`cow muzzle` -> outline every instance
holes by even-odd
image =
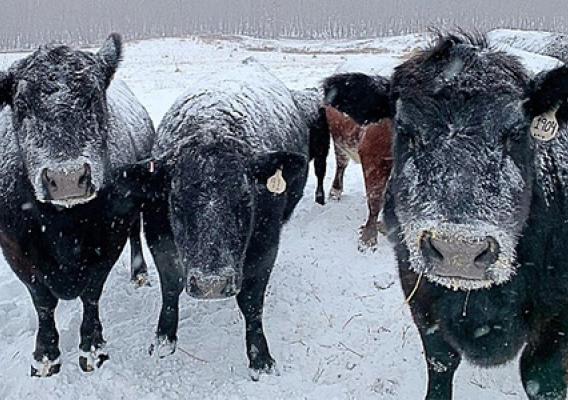
[[[453,278],[461,280],[484,281],[490,279],[488,275],[488,271],[493,264],[498,260],[500,247],[496,239],[490,236],[477,240],[473,241],[458,239],[436,235],[433,231],[425,231],[420,240],[420,248],[427,265],[430,266],[428,273],[443,278]]]
[[[78,204],[85,203],[93,199],[96,195],[96,191],[92,181],[91,166],[85,162],[83,165],[72,168],[45,168],[41,173],[41,180],[45,194],[45,201],[68,207]]]
[[[214,275],[210,275],[206,276],[198,274],[190,275],[188,278],[187,290],[189,295],[197,299],[205,299],[209,300],[216,299],[222,299],[235,296],[240,292],[241,286],[241,277],[236,273],[230,273],[232,274]]]

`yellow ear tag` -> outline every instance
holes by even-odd
[[[268,178],[266,186],[268,190],[272,193],[278,194],[282,194],[286,189],[287,185],[282,175],[282,170],[283,169],[279,168],[274,175],[269,178]]]
[[[559,130],[559,126],[558,122],[556,118],[558,107],[548,112],[534,118],[531,125],[531,133],[533,137],[539,140],[544,141],[549,141],[553,139],[557,136]]]

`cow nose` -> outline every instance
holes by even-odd
[[[198,299],[221,299],[236,296],[240,291],[241,284],[236,273],[228,276],[199,276],[201,277],[192,276],[189,278],[188,287],[188,291],[191,296]]]
[[[74,169],[59,169],[45,168],[41,173],[42,182],[47,194],[47,200],[64,200],[88,197],[92,194],[93,190],[91,174],[91,166],[86,163],[79,167]]]
[[[476,280],[483,280],[487,279],[486,273],[488,268],[497,261],[499,253],[499,245],[495,238],[489,236],[479,241],[465,242],[462,240],[453,240],[439,237],[431,232],[424,232],[421,239],[421,248],[423,256],[427,259],[432,267],[431,273],[440,276]]]

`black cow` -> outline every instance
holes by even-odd
[[[120,170],[127,165],[149,157],[154,134],[152,124],[146,112],[123,82],[111,82],[121,57],[121,40],[118,34],[111,34],[97,54],[76,51],[64,46],[45,46],[11,66],[8,71],[0,74],[0,104],[7,105],[0,113],[0,244],[9,265],[29,290],[38,315],[39,322],[32,376],[49,376],[60,370],[58,338],[54,315],[59,299],[81,298],[85,310],[81,327],[80,365],[84,371],[91,371],[109,357],[101,350],[104,343],[98,305],[104,283],[111,268],[118,258],[133,226],[133,259],[137,260],[134,275],[145,272],[139,242],[139,210],[135,203],[119,196],[112,183],[116,179],[125,180]]]
[[[277,255],[281,228],[288,219],[302,196],[307,177],[309,148],[308,127],[289,90],[259,64],[249,61],[225,73],[211,74],[179,99],[166,114],[157,131],[157,139],[152,151],[154,159],[147,171],[143,168],[133,171],[142,184],[132,189],[133,193],[152,200],[144,212],[144,230],[160,276],[163,303],[158,325],[156,342],[150,352],[164,358],[175,351],[178,325],[179,297],[184,287],[191,296],[200,299],[215,299],[235,296],[245,318],[247,352],[254,380],[259,372],[271,372],[275,366],[263,331],[262,316],[265,290]]]
[[[435,45],[415,55],[396,69],[391,81],[391,92],[381,94],[392,102],[395,121],[394,166],[386,191],[385,222],[396,251],[401,281],[424,345],[429,377],[427,399],[451,399],[453,374],[463,357],[482,367],[501,364],[513,359],[522,348],[520,367],[522,380],[529,399],[565,399],[568,358],[568,223],[568,126],[568,66],[530,77],[516,57],[490,48],[481,35],[449,34],[440,36]],[[554,136],[555,123],[559,123],[560,131]]]

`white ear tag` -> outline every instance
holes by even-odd
[[[531,125],[531,133],[533,137],[539,140],[544,141],[549,141],[553,139],[557,136],[559,130],[559,126],[556,117],[558,107],[548,112],[534,118]]]
[[[268,178],[266,186],[269,191],[276,194],[282,194],[286,189],[287,185],[282,175],[282,170],[283,169],[279,168],[274,175],[269,178]]]

